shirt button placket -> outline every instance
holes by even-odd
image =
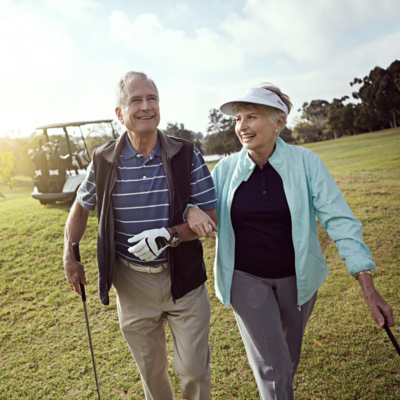
[[[266,180],[265,174],[263,171],[261,175],[262,187],[262,201],[265,202],[266,200],[266,192],[265,187],[266,183],[265,178]]]

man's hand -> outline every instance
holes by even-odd
[[[133,247],[128,248],[128,251],[136,256],[142,260],[148,261],[152,261],[158,257],[162,252],[165,249],[171,245],[167,242],[170,240],[171,236],[170,232],[165,228],[157,229],[147,230],[138,235],[136,235],[132,238],[128,239],[128,243],[140,242]]]
[[[84,265],[80,262],[76,261],[75,258],[69,257],[64,257],[64,265],[65,273],[68,283],[71,283],[74,287],[75,292],[82,296],[79,283],[81,282],[85,286],[87,283],[85,277]]]
[[[218,232],[216,225],[212,219],[205,212],[200,209],[196,207],[190,207],[186,215],[187,221],[191,230],[195,232],[199,237],[207,237],[211,238],[216,239],[214,232]]]
[[[76,293],[82,295],[79,285],[80,282],[85,285],[87,284],[85,277],[84,265],[76,260],[72,247],[72,243],[79,243],[85,231],[89,214],[89,210],[84,209],[76,200],[71,208],[66,224],[65,229],[64,250],[63,261],[67,282],[73,284]]]
[[[394,323],[393,310],[386,302],[375,288],[373,282],[373,280],[371,276],[367,274],[363,274],[358,276],[357,280],[358,280],[362,288],[365,300],[369,308],[370,313],[372,317],[378,326],[383,327],[385,321],[389,327],[393,327],[395,325]]]

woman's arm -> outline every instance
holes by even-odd
[[[370,313],[372,317],[378,326],[382,327],[386,321],[389,327],[395,326],[392,308],[389,306],[379,293],[374,286],[373,280],[371,275],[367,274],[361,274],[356,278],[358,281],[363,291],[364,298],[369,308]]]
[[[314,158],[309,166],[310,170],[313,206],[318,220],[335,243],[339,251],[340,256],[345,262],[350,274],[356,277],[363,291],[364,298],[369,308],[372,317],[378,326],[382,327],[385,322],[390,326],[394,326],[393,310],[386,302],[379,293],[374,286],[372,276],[368,274],[357,274],[359,271],[368,270],[372,272],[375,270],[375,264],[372,260],[372,255],[370,251],[363,241],[361,223],[355,218],[347,204],[339,188],[320,158],[314,154]]]

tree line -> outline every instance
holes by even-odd
[[[369,74],[363,78],[354,78],[350,84],[355,90],[351,95],[357,102],[349,102],[349,96],[344,96],[331,102],[319,99],[304,103],[300,109],[302,115],[293,130],[286,126],[279,136],[288,143],[305,143],[337,138],[346,135],[353,135],[362,133],[398,127],[400,123],[400,61],[396,60],[385,69],[378,66],[371,70]],[[179,137],[191,141],[202,154],[231,154],[241,150],[241,145],[235,133],[235,119],[227,117],[216,109],[210,109],[209,120],[206,137],[200,132],[195,132],[186,128],[182,123],[168,123],[164,132],[168,135]],[[13,157],[9,155],[2,157],[0,168],[2,172],[1,182],[4,182],[14,176],[19,175],[34,177],[34,169],[27,151],[37,147],[38,133],[33,133],[29,138],[0,138],[0,146],[1,152],[12,153]],[[103,127],[92,127],[93,132],[89,132],[85,140],[89,148],[89,152],[109,139]],[[58,138],[62,151],[64,146],[63,134]],[[73,150],[79,146],[74,140],[72,144]]]
[[[376,66],[365,78],[354,78],[350,85],[359,91],[352,92],[352,96],[358,103],[347,102],[350,96],[344,96],[338,99],[334,98],[331,103],[325,100],[313,100],[309,103],[305,102],[300,110],[302,113],[301,118],[294,128],[294,133],[298,140],[305,143],[337,138],[346,135],[353,135],[361,133],[398,127],[400,123],[400,61],[396,60],[386,69]]]

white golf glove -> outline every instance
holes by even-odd
[[[155,229],[143,231],[141,234],[136,235],[128,240],[129,243],[140,242],[135,245],[129,248],[128,247],[128,251],[134,255],[142,260],[148,261],[152,261],[158,257],[166,248],[170,246],[168,242],[172,236],[166,228],[161,228],[159,229]]]

